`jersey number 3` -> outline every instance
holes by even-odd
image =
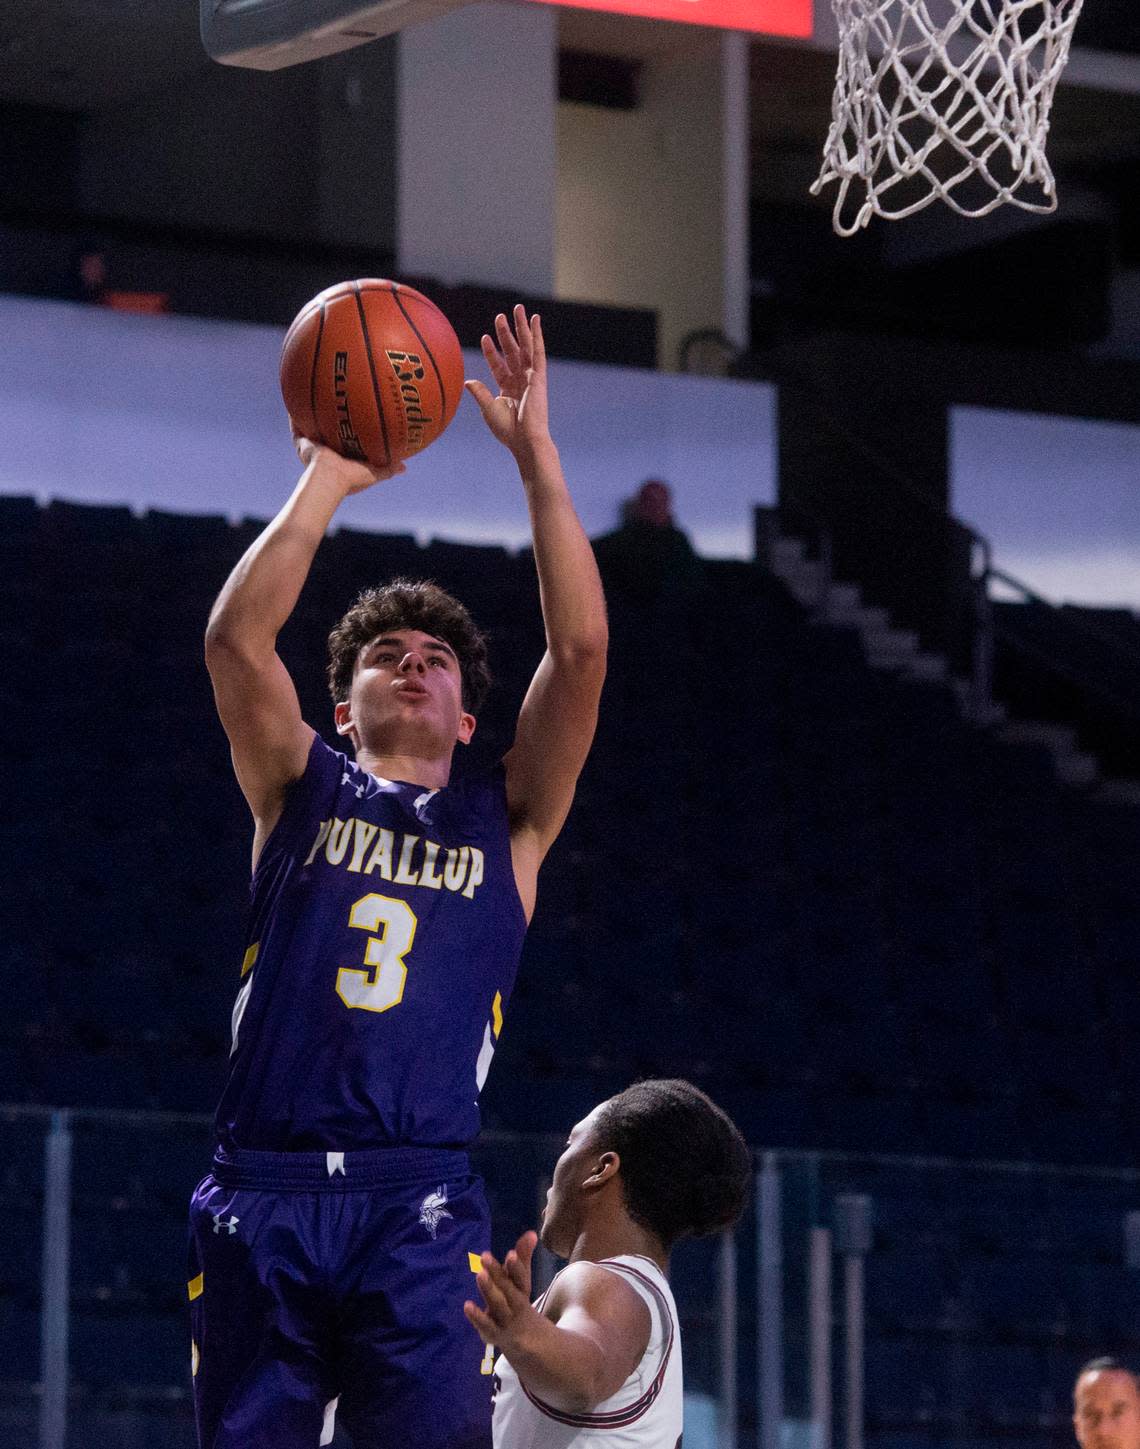
[[[403,995],[407,973],[404,958],[412,948],[418,919],[405,901],[373,893],[356,900],[350,911],[349,925],[369,933],[364,959],[367,970],[344,968],[337,970],[336,992],[348,1007],[381,1013],[400,1003]]]

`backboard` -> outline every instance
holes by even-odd
[[[201,40],[209,56],[224,64],[272,71],[330,55],[381,37],[412,24],[455,10],[468,0],[199,0]]]

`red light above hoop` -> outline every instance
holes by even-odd
[[[574,8],[584,9],[683,22],[756,33],[809,38],[812,32],[812,0],[572,0]],[[536,0],[536,3],[565,4],[568,0]]]

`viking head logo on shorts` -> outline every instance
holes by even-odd
[[[427,1228],[432,1239],[436,1238],[440,1223],[443,1218],[450,1218],[454,1216],[444,1208],[447,1201],[446,1187],[441,1185],[435,1192],[428,1194],[422,1202],[419,1217],[420,1222]]]
[[[425,368],[420,354],[387,349],[386,355],[397,381],[407,428],[407,443],[410,450],[417,450],[425,444],[424,427],[435,421],[423,412],[420,386],[425,376]]]

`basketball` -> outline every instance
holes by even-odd
[[[417,290],[386,279],[366,279],[336,284],[317,295],[301,309],[287,331],[282,349],[279,379],[286,408],[299,433],[348,457],[381,468],[421,451],[443,432],[456,412],[465,375],[459,341],[449,322],[437,306]]]

